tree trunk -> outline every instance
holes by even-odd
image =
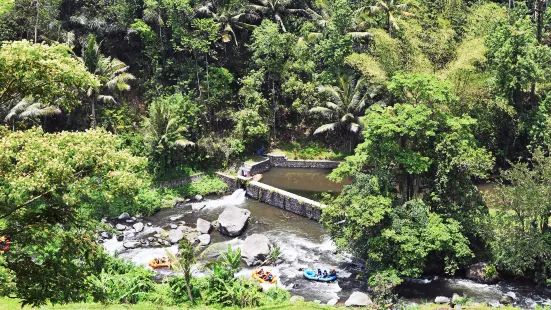
[[[201,97],[202,94],[200,86],[200,83],[199,70],[197,56],[195,55],[194,54],[195,58],[195,64],[196,70],[197,84],[199,93],[199,97]]]
[[[36,7],[37,11],[35,23],[34,34],[34,42],[36,45],[37,41],[37,36],[39,20],[40,8],[40,0],[37,0]]]
[[[388,28],[389,36],[392,37],[392,28],[390,18],[390,13],[387,13]]]
[[[94,130],[95,129],[97,124],[96,117],[95,100],[96,99],[92,98],[91,103],[91,110],[92,108],[91,115],[91,126]]]

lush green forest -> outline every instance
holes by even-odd
[[[177,189],[157,189],[158,182],[202,172],[235,171],[259,149],[282,151],[292,158],[344,160],[329,178],[338,181],[345,177],[353,180],[338,197],[327,197],[321,222],[339,248],[365,261],[365,275],[377,304],[386,305],[396,297],[393,290],[406,277],[418,277],[426,273],[454,275],[473,263],[487,262],[483,277],[525,278],[542,285],[551,284],[551,157],[551,9],[547,0],[510,1],[466,0],[67,0],[0,0],[0,237],[10,238],[11,248],[0,255],[0,294],[33,305],[87,301],[106,303],[143,303],[251,307],[287,302],[290,294],[278,288],[262,294],[254,283],[232,277],[239,268],[240,252],[230,249],[210,267],[209,277],[192,278],[193,246],[184,243],[180,245],[181,275],[156,285],[151,272],[107,254],[95,241],[103,217],[115,217],[122,213],[148,215],[173,204],[175,198],[226,192],[226,186],[213,176]],[[475,185],[491,180],[496,189],[485,195]]]

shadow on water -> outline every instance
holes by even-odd
[[[233,205],[252,211],[250,221],[243,235],[236,238],[230,238],[222,235],[215,230],[211,233],[212,243],[203,253],[199,252],[195,276],[203,276],[200,266],[213,260],[231,244],[233,248],[241,247],[244,239],[251,234],[260,233],[266,235],[272,243],[280,247],[282,262],[275,267],[268,267],[279,279],[279,285],[289,290],[291,294],[303,296],[307,300],[319,300],[324,303],[334,298],[339,298],[342,303],[355,291],[368,292],[366,281],[355,279],[362,271],[362,264],[347,254],[336,254],[336,249],[323,227],[316,222],[277,208],[246,198],[243,190],[238,190],[232,195],[211,199],[182,207],[164,209],[150,217],[144,218],[143,223],[152,223],[140,233],[125,231],[125,240],[135,240],[148,237],[166,230],[170,230],[170,225],[184,221],[186,226],[195,228],[197,219],[201,218],[210,221],[216,220],[226,206]],[[512,282],[504,282],[493,285],[485,285],[462,279],[437,279],[408,281],[400,287],[399,294],[408,300],[416,302],[433,299],[437,296],[450,296],[454,293],[470,297],[479,302],[497,300],[504,293],[514,291],[519,299],[517,305],[527,307],[536,302],[541,304],[549,301],[550,292],[528,285]],[[155,257],[166,255],[165,250],[177,252],[177,246],[163,247],[145,247],[134,249],[124,249],[122,243],[112,239],[105,243],[106,249],[112,253],[118,249],[120,256],[131,260],[138,264],[147,266],[148,261]],[[311,282],[303,278],[301,268],[337,269],[339,279],[332,283]],[[243,264],[244,269],[239,274],[249,279],[253,269]],[[171,275],[170,270],[159,270],[160,275]]]

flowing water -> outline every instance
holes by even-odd
[[[339,183],[332,182],[326,178],[331,173],[331,169],[303,168],[290,168],[272,167],[269,171],[262,174],[261,182],[307,198],[314,199],[318,198],[320,193],[325,192],[336,194],[340,193],[344,185],[352,183],[348,178]]]
[[[143,223],[152,223],[143,232],[136,234],[131,230],[126,232],[125,240],[135,240],[148,237],[169,228],[170,224],[184,222],[191,227],[195,227],[196,219],[200,218],[211,221],[216,220],[225,206],[234,205],[251,211],[250,223],[243,234],[235,239],[220,235],[215,229],[211,234],[212,240],[211,246],[198,255],[198,263],[195,269],[195,276],[205,275],[200,266],[212,260],[230,244],[233,248],[240,247],[244,239],[251,234],[258,233],[266,235],[272,243],[280,247],[282,262],[270,270],[279,278],[279,285],[289,290],[291,294],[303,296],[307,300],[319,300],[324,303],[334,298],[339,298],[342,303],[355,291],[369,292],[364,280],[357,280],[356,276],[361,273],[362,264],[348,255],[336,254],[335,248],[325,230],[316,222],[259,202],[255,200],[246,198],[244,190],[238,190],[229,196],[217,197],[188,206],[162,210],[152,216],[143,219]],[[453,278],[432,279],[419,279],[408,281],[399,288],[399,294],[411,302],[429,301],[440,295],[450,297],[454,293],[470,297],[479,302],[499,300],[502,294],[510,291],[515,292],[519,299],[516,305],[529,308],[536,302],[542,304],[550,301],[551,291],[524,284],[513,282],[503,282],[493,285],[478,284],[468,280]],[[145,266],[153,257],[166,256],[165,251],[177,252],[177,246],[164,247],[146,247],[134,249],[124,249],[122,243],[113,239],[105,243],[106,249],[112,253],[118,251],[120,256]],[[313,282],[304,279],[300,270],[304,268],[317,268],[328,269],[333,267],[337,268],[339,279],[332,283]],[[249,278],[253,269],[244,265],[240,274]],[[170,270],[156,270],[163,275],[170,275]]]

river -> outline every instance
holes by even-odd
[[[224,237],[216,231],[211,232],[212,241],[211,246],[203,253],[198,255],[199,259],[194,274],[198,276],[204,275],[199,266],[210,261],[230,244],[235,248],[240,247],[244,239],[251,234],[258,233],[266,235],[272,243],[280,247],[283,262],[270,269],[279,277],[279,285],[290,291],[294,295],[299,295],[310,301],[319,300],[323,303],[337,297],[342,303],[355,291],[369,292],[364,280],[355,279],[362,269],[362,264],[345,254],[337,254],[334,245],[323,228],[316,222],[259,202],[255,200],[246,198],[243,190],[238,190],[231,195],[211,198],[193,205],[205,208],[193,211],[191,206],[164,209],[150,217],[144,218],[143,223],[152,223],[139,233],[135,233],[131,230],[126,231],[125,240],[137,240],[149,237],[163,229],[170,229],[170,224],[183,222],[195,228],[196,219],[200,218],[211,221],[216,219],[226,205],[234,205],[251,211],[250,223],[242,236],[235,238]],[[512,282],[503,282],[493,285],[478,284],[468,280],[453,278],[433,278],[408,281],[399,288],[399,294],[408,301],[413,302],[431,301],[437,296],[443,295],[449,297],[454,293],[471,297],[475,301],[481,302],[498,300],[502,294],[511,291],[516,293],[518,300],[516,305],[529,308],[536,303],[550,303],[551,292],[534,286]],[[145,247],[134,249],[125,249],[120,242],[112,239],[103,244],[110,253],[118,251],[120,256],[131,260],[138,264],[146,266],[149,260],[155,257],[164,256],[166,250],[177,252],[176,246],[164,247]],[[331,284],[307,281],[302,276],[301,268],[317,268],[328,269],[334,267],[338,270],[339,279]],[[244,265],[241,275],[249,278],[253,269]],[[170,271],[164,270],[160,274],[169,275]],[[182,216],[175,220],[174,216]]]

